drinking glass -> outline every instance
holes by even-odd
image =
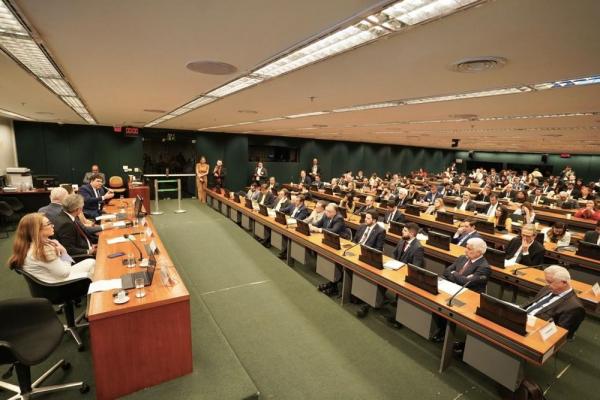
[[[136,278],[134,282],[135,283],[136,295],[137,298],[141,298],[145,297],[146,293],[145,294],[144,279],[142,278]]]

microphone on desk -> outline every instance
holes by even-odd
[[[353,253],[348,252],[355,247],[359,246],[360,244],[361,243],[356,243],[348,248],[343,252],[343,256],[349,255],[352,256],[355,254]]]
[[[139,253],[139,257],[138,261],[142,261],[143,259],[143,254],[141,250],[137,245],[134,240],[133,235],[129,234],[124,234],[124,237],[130,241],[138,251]]]
[[[512,271],[512,275],[517,275],[517,272],[521,270],[532,268],[534,268],[537,266],[526,266],[522,267],[516,268]]]
[[[449,299],[446,304],[450,307],[452,307],[452,302],[454,299],[461,291],[467,287],[472,283],[480,280],[484,280],[486,278],[483,276],[481,276],[476,279],[469,281],[462,285],[460,289],[453,294]]]

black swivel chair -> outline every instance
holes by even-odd
[[[77,330],[88,326],[88,323],[80,323],[85,316],[85,312],[76,318],[74,308],[74,303],[82,297],[87,295],[88,288],[91,282],[89,278],[84,278],[56,283],[47,283],[40,280],[19,268],[13,269],[25,278],[30,290],[32,297],[38,297],[48,299],[53,305],[62,305],[67,323],[64,327],[64,331],[70,333],[76,342],[80,352],[85,348]]]
[[[79,382],[40,387],[44,381],[60,368],[66,370],[70,369],[70,364],[61,359],[39,378],[32,383],[30,367],[39,364],[48,358],[60,344],[63,336],[63,328],[49,301],[45,299],[33,298],[13,299],[0,301],[0,355],[0,365],[10,364],[9,376],[13,367],[17,372],[18,386],[0,380],[0,388],[18,393],[9,400],[28,399],[36,395],[73,389],[79,389],[82,394],[90,390],[85,382]]]
[[[0,201],[0,238],[8,238],[9,236],[8,232],[15,229],[10,229],[10,224],[15,218],[15,213],[8,203],[4,201]]]

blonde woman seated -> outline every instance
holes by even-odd
[[[438,210],[439,211],[443,212],[447,212],[443,199],[439,197],[435,199],[433,204],[428,207],[424,213],[430,215],[437,215]]]
[[[58,241],[49,239],[54,233],[53,224],[42,213],[31,213],[24,216],[17,227],[15,240],[13,246],[13,253],[9,260],[9,266],[13,269],[21,269],[32,275],[38,279],[47,283],[56,283],[86,277],[90,277],[95,266],[95,260],[90,258],[73,265],[71,265],[72,260],[64,248]]]
[[[544,235],[544,242],[556,243],[557,247],[562,247],[569,246],[571,241],[571,233],[567,229],[566,225],[561,222],[555,222],[550,229],[545,230]]]

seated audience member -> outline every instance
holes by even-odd
[[[512,200],[514,200],[515,197],[517,192],[514,190],[513,189],[513,185],[510,183],[508,183],[501,192],[500,195],[501,198],[506,198]]]
[[[480,293],[485,292],[488,280],[491,274],[491,269],[484,255],[487,250],[487,246],[484,240],[480,238],[472,238],[467,241],[465,249],[465,255],[458,257],[454,263],[449,266],[444,270],[443,277],[448,280],[461,286],[467,284],[469,289]],[[444,340],[447,319],[438,316],[434,316],[438,329],[431,339],[435,342],[440,342]]]
[[[524,190],[520,190],[516,192],[516,193],[513,200],[511,201],[518,203],[523,203],[527,201],[527,196]]]
[[[432,185],[430,191],[426,193],[426,194],[422,200],[422,202],[429,204],[432,204],[435,200],[437,198],[442,198],[443,196],[438,190],[438,186],[436,185]]]
[[[310,185],[312,181],[311,179],[307,174],[305,170],[301,170],[300,174],[300,178],[298,183],[303,185],[307,187],[310,186]]]
[[[94,219],[101,215],[103,205],[109,200],[113,198],[115,193],[110,190],[105,192],[103,178],[99,175],[92,175],[90,178],[90,183],[82,186],[79,189],[79,194],[84,198],[84,205],[83,209],[84,215],[88,218]]]
[[[377,223],[378,217],[379,217],[377,211],[366,211],[365,222],[358,227],[357,231],[352,240],[355,243],[374,248],[381,251],[383,250],[383,245],[385,240],[386,230]]]
[[[498,198],[496,194],[491,194],[489,197],[489,203],[490,203],[487,207],[485,211],[486,216],[490,217],[494,217],[496,214],[496,210],[499,206]]]
[[[456,209],[458,210],[465,211],[470,211],[472,212],[476,210],[476,204],[471,200],[471,196],[470,192],[466,191],[464,192],[463,192],[461,201],[456,205]]]
[[[534,210],[533,207],[530,202],[524,202],[520,207],[519,212],[515,212],[515,214],[521,215],[523,219],[523,224],[533,224],[535,220],[536,215]]]
[[[460,222],[459,227],[452,239],[452,243],[458,244],[460,246],[466,246],[468,240],[472,238],[480,238],[480,236],[476,229],[475,222],[476,221],[469,219]]]
[[[568,198],[568,194],[566,192],[562,191],[558,193],[558,198],[556,199],[556,203],[555,203],[557,207],[565,209],[574,209],[578,207],[578,205],[576,201]]]
[[[97,246],[93,243],[98,240],[88,233],[78,217],[82,212],[84,205],[84,201],[81,195],[75,194],[67,195],[63,200],[63,212],[55,218],[54,237],[66,248],[68,253],[73,257],[90,256],[95,256]]]
[[[311,224],[310,227],[311,232],[322,233],[323,229],[339,235],[342,234],[345,228],[345,223],[343,218],[337,211],[337,205],[334,203],[329,203],[325,208],[324,216],[320,220],[314,224]]]
[[[321,177],[320,175],[316,175],[312,183],[313,186],[316,186],[317,189],[323,189],[324,185],[324,182],[321,181]]]
[[[318,223],[322,218],[324,216],[325,208],[327,203],[323,200],[319,200],[315,205],[314,209],[308,217],[302,220],[308,224],[314,225]]]
[[[584,236],[583,241],[591,243],[599,244],[600,246],[600,221],[598,221],[596,225],[596,226],[595,230],[587,231]]]
[[[286,208],[281,210],[283,212],[287,214],[291,217],[295,219],[303,220],[309,217],[309,211],[305,204],[305,196],[300,194],[293,197],[292,201]]]
[[[407,199],[408,193],[407,189],[401,187],[398,191],[398,197],[397,195],[396,205],[402,209],[407,207],[405,206],[411,202]]]
[[[260,196],[260,191],[257,184],[253,182],[250,186],[249,190],[248,191],[245,196],[249,199],[253,201],[257,201],[259,194]]]
[[[288,190],[284,188],[285,189],[281,189],[278,193],[278,197],[273,202],[274,206],[273,208],[277,211],[284,211],[282,210],[286,208],[291,205],[288,195],[289,194]]]
[[[510,260],[513,263],[517,263],[529,266],[535,266],[543,264],[545,250],[542,244],[535,240],[536,232],[534,225],[523,225],[520,236],[513,238],[506,247],[506,260]]]
[[[406,204],[411,204],[416,201],[419,201],[420,196],[417,190],[416,186],[411,184],[410,186],[409,184],[408,192],[406,198]]]
[[[357,209],[355,209],[355,214],[360,215],[361,213],[365,213],[371,210],[376,211],[377,213],[377,209],[375,207],[374,201],[374,197],[370,195],[368,196],[367,196],[365,200],[365,204]]]
[[[499,205],[496,209],[494,217],[489,217],[489,221],[493,222],[496,229],[500,232],[504,232],[508,231],[512,229],[512,221],[509,217],[509,212],[507,207],[503,205]]]
[[[463,191],[462,192],[461,185],[458,183],[454,183],[451,189],[447,190],[446,195],[449,196],[460,197]]]
[[[475,198],[476,201],[487,202],[491,201],[490,200],[490,196],[492,195],[491,187],[489,186],[485,186],[479,193]]]
[[[94,164],[93,166],[92,164],[91,170],[90,172],[86,172],[84,176],[83,181],[84,184],[88,184],[91,182],[91,178],[93,175],[97,175],[101,177],[103,182],[107,181],[106,180],[105,174],[101,172],[98,165]]]
[[[596,199],[595,201],[590,200],[586,201],[586,206],[576,211],[575,217],[587,219],[591,219],[596,221],[600,221],[600,199]]]
[[[280,189],[280,186],[278,182],[277,184],[275,177],[270,177],[269,180],[268,185],[268,189],[272,191],[273,189],[277,191],[277,193]]]
[[[578,200],[583,201],[594,200],[595,197],[590,188],[591,187],[586,186],[582,186],[580,190],[580,192]]]
[[[424,213],[428,215],[437,215],[437,211],[445,212],[447,211],[444,202],[442,198],[437,198],[433,201],[435,202],[427,208]]]
[[[54,225],[56,216],[62,213],[63,209],[62,202],[63,200],[68,194],[67,190],[62,187],[56,187],[51,190],[50,195],[50,203],[47,205],[39,209],[38,212],[44,214]]]
[[[344,194],[344,196],[340,201],[339,206],[347,209],[347,213],[350,214],[354,213],[355,211],[356,202],[354,200],[354,196],[353,192],[348,192]]]
[[[419,231],[419,226],[415,223],[410,222],[406,224],[402,231],[402,238],[398,243],[393,253],[393,258],[407,264],[411,264],[422,267],[424,263],[424,250],[419,241],[416,237]]]
[[[568,330],[568,338],[573,338],[575,332],[585,317],[585,310],[581,302],[572,288],[570,282],[571,278],[569,272],[566,268],[556,265],[552,265],[544,270],[547,285],[541,289],[532,300],[522,306],[522,307],[529,315],[546,320],[552,319],[556,325]]]
[[[91,277],[95,264],[95,259],[87,259],[73,265],[67,251],[58,241],[49,239],[54,235],[53,225],[47,217],[40,213],[31,213],[24,216],[20,221],[16,231],[12,254],[8,262],[11,269],[21,269],[46,283],[57,283],[85,277]]]
[[[544,242],[555,243],[559,247],[569,246],[571,241],[571,233],[567,229],[566,225],[561,222],[555,222],[549,229],[544,232]]]
[[[396,203],[390,201],[387,205],[387,210],[384,216],[383,221],[384,223],[389,225],[391,221],[392,222],[404,222],[405,218],[404,214],[400,211]]]
[[[533,205],[542,205],[544,202],[544,198],[541,187],[537,187],[539,188],[535,188],[534,192],[531,196],[530,194],[528,201]]]
[[[260,187],[260,193],[257,198],[257,202],[262,205],[264,205],[269,208],[272,208],[274,204],[275,199],[272,193],[268,188],[266,184],[262,184]]]

